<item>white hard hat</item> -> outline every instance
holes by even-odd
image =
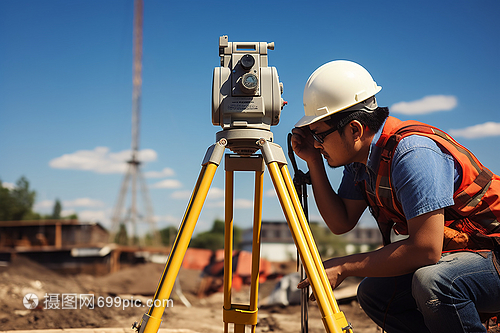
[[[376,84],[369,72],[364,68],[358,64],[350,61],[342,60],[337,60],[326,63],[313,72],[305,85],[303,99],[305,115],[295,126],[300,127],[308,125],[340,111],[347,111],[366,108],[364,107],[368,106],[369,109],[376,108],[375,98],[370,98],[380,91],[382,88]],[[365,101],[370,104],[369,106],[364,104]]]

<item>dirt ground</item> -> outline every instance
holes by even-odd
[[[127,268],[115,273],[100,277],[85,275],[61,275],[19,256],[10,266],[0,268],[0,322],[2,331],[13,330],[80,328],[130,327],[134,321],[138,321],[148,309],[146,303],[148,299],[152,299],[163,270],[163,265],[149,263]],[[223,294],[218,292],[203,298],[196,297],[200,281],[200,271],[182,269],[178,277],[184,294],[192,307],[186,307],[176,294],[172,292],[172,301],[165,310],[161,327],[169,329],[189,330],[202,333],[223,332],[222,312]],[[259,307],[259,319],[256,332],[300,332],[300,305],[283,307],[279,306],[266,307],[263,303]],[[341,301],[339,305],[356,333],[376,333],[381,331],[364,313],[354,299],[344,304]],[[75,304],[76,309],[61,308],[72,304],[62,302],[63,294],[73,294],[82,299],[88,294],[94,294],[93,309]],[[314,333],[324,332],[319,310],[315,302],[309,302],[309,332]],[[247,304],[249,296],[249,286],[243,286],[239,292],[233,291],[232,303]],[[268,280],[259,286],[259,299],[263,300],[275,287],[277,280]],[[23,304],[24,295],[31,293],[38,295],[39,303],[35,309],[27,309]],[[347,286],[357,284],[358,280],[347,280],[342,284]],[[125,300],[131,302],[126,307]]]
[[[100,277],[85,275],[61,275],[27,259],[19,257],[8,266],[0,268],[0,323],[3,330],[19,330],[42,329],[116,327],[130,327],[133,322],[139,320],[148,309],[146,303],[148,299],[152,299],[163,270],[163,265],[149,263],[127,268],[115,273]],[[172,302],[166,309],[161,327],[172,329],[189,329],[195,332],[223,332],[222,316],[223,294],[219,292],[203,298],[197,298],[197,293],[201,279],[200,271],[182,269],[179,278],[183,293],[192,307],[186,307],[176,294],[172,292]],[[270,307],[260,306],[257,332],[300,332],[300,305],[284,307],[276,306]],[[366,333],[374,333],[379,331],[360,308],[356,301],[352,301],[347,304],[340,304],[340,307],[357,332]],[[319,310],[313,301],[309,309],[309,333],[324,332]],[[62,303],[63,294],[75,295],[79,299],[90,293],[94,295],[94,309],[78,304]],[[243,286],[239,292],[233,291],[233,303],[247,303],[249,296],[249,286]],[[23,296],[30,293],[37,294],[39,303],[35,309],[27,309],[23,304]],[[259,287],[259,299],[263,300],[275,286],[277,280],[268,280]],[[124,300],[129,300],[131,305],[124,306]],[[67,307],[78,307],[73,310]]]

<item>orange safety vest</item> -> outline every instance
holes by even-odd
[[[500,177],[494,174],[480,163],[474,155],[444,132],[432,126],[415,121],[401,121],[393,117],[388,117],[385,124],[380,137],[376,144],[382,151],[374,192],[370,191],[365,181],[361,183],[366,193],[366,199],[382,233],[384,245],[390,244],[391,229],[400,234],[408,234],[406,219],[391,182],[391,164],[394,151],[401,138],[411,135],[419,135],[427,137],[433,140],[448,151],[462,167],[462,179],[460,185],[453,195],[455,205],[445,208],[445,229],[443,251],[468,249],[472,250],[493,249],[500,246]]]

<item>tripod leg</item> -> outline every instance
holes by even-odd
[[[291,200],[295,211],[297,214],[298,220],[306,241],[309,248],[316,247],[315,242],[309,227],[307,226],[307,222],[304,214],[301,208],[301,205],[298,197],[295,192],[295,188],[293,186],[293,181],[289,173],[288,169],[286,165],[280,165],[280,171],[282,176]],[[322,265],[322,261],[318,251],[311,251],[312,258],[316,266]],[[336,302],[333,298],[333,292],[331,297],[327,293],[327,296],[332,306],[332,310],[336,313],[340,311]],[[320,275],[321,281],[325,289],[331,289],[328,279],[325,273],[324,277]]]
[[[280,146],[266,141],[261,141],[263,154],[285,215],[300,256],[308,277],[322,315],[325,328],[327,332],[338,333],[347,331],[350,332],[350,326],[345,318],[344,314],[340,311],[336,302],[313,238],[304,216],[301,206],[286,165],[286,160]]]
[[[233,239],[233,203],[234,181],[234,172],[226,170],[225,197],[225,210],[224,253],[224,284],[223,288],[224,296],[224,302],[223,309],[231,309],[232,297],[231,298],[232,283]],[[224,333],[229,333],[229,321],[224,319]]]
[[[261,233],[263,187],[263,172],[259,172],[257,171],[255,175],[255,187],[253,231],[252,254],[252,271],[250,308],[251,312],[257,310],[258,302],[258,294],[260,266]]]
[[[217,168],[220,163],[225,148],[225,141],[211,146],[208,150],[203,162],[203,166],[198,179],[175,240],[170,253],[150,308],[148,313],[144,314],[139,325],[136,322],[133,327],[140,333],[156,333],[161,323],[161,319],[168,302],[174,284],[182,263],[184,256],[190,241],[198,218],[209,190]]]

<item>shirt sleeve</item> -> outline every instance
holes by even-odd
[[[408,220],[428,212],[450,206],[454,204],[453,196],[455,175],[454,162],[453,157],[446,152],[441,150],[439,146],[431,139],[423,136],[416,135],[412,135],[402,139],[399,143],[394,153],[391,167],[392,183],[398,200],[401,204],[405,215]]]

